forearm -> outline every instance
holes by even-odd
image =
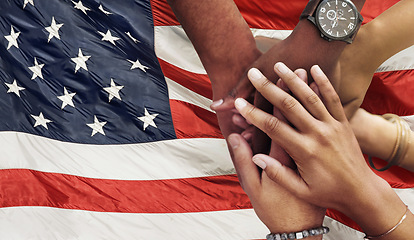
[[[260,55],[249,27],[241,15],[235,3],[231,0],[213,0],[209,1],[185,0],[168,0],[170,5],[194,46],[211,80],[214,94],[214,100],[224,97],[236,84],[246,72],[247,69]]]
[[[372,46],[370,48],[373,53],[369,54],[375,56],[370,59],[373,66],[370,70],[375,71],[384,61],[398,52],[414,44],[414,29],[412,25],[414,21],[414,0],[402,0],[377,17],[370,23],[366,24],[371,34],[370,42]]]

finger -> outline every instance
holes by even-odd
[[[329,80],[318,65],[314,65],[311,69],[311,74],[319,90],[320,94],[327,109],[332,117],[339,121],[346,120],[346,116],[339,97]]]
[[[232,122],[237,126],[243,129],[244,129],[248,128],[251,124],[248,123],[245,118],[244,118],[239,114],[234,114],[232,117]]]
[[[252,161],[258,166],[263,169],[268,177],[278,184],[285,188],[293,194],[298,197],[306,200],[310,194],[310,190],[308,186],[304,180],[292,169],[283,165],[275,159],[266,155],[258,154],[253,157]]]
[[[226,111],[230,110],[234,108],[234,98],[229,96],[226,96],[225,98],[214,101],[210,106],[211,109],[217,112]]]
[[[311,115],[297,100],[287,93],[268,80],[258,69],[253,68],[249,70],[248,75],[254,85],[259,92],[276,107],[281,110],[281,111],[288,120],[291,123],[297,128],[302,131],[310,129],[314,126],[314,119]]]
[[[295,164],[291,158],[283,148],[274,141],[272,141],[271,146],[270,153],[269,151],[269,156],[273,156],[271,157],[278,159],[279,162],[284,165],[293,169],[296,169],[296,165]],[[287,121],[281,112],[276,108],[274,108],[274,110],[273,115],[280,120],[284,122],[288,122]]]
[[[293,72],[306,84],[308,84],[308,78],[307,73],[305,69],[298,69]]]
[[[289,89],[307,110],[317,119],[322,120],[328,116],[326,109],[323,103],[319,98],[306,83],[293,72],[284,64],[280,62],[277,62],[274,67],[277,74],[278,74],[288,87]],[[299,75],[304,73],[299,69]],[[252,82],[255,87],[256,85]]]
[[[315,82],[313,82],[310,84],[310,88],[317,94],[319,98],[323,100],[321,95],[320,94],[319,88],[318,87]]]
[[[235,107],[234,106],[234,99],[238,97],[246,99],[250,98],[255,90],[251,83],[250,82],[247,77],[244,77],[236,86],[236,87],[229,92],[227,96],[222,99],[217,100],[213,102],[210,106],[211,109],[215,111],[223,111],[230,110]]]
[[[244,117],[254,125],[260,129],[268,135],[272,140],[277,142],[281,146],[285,149],[289,150],[293,150],[298,145],[298,141],[301,137],[300,133],[299,133],[289,125],[270,114],[267,113],[257,108],[243,99],[239,98],[235,102],[236,107],[242,115]]]
[[[260,185],[260,173],[255,164],[251,161],[252,153],[251,149],[245,140],[238,134],[232,134],[226,139],[230,147],[230,151],[232,156],[232,160],[234,165],[241,185],[244,190],[249,196],[254,195],[254,190],[259,189]]]
[[[254,154],[259,153],[269,153],[270,149],[271,140],[268,135],[259,129],[255,127],[255,131],[253,133],[252,143],[253,149],[252,147],[253,151]],[[273,110],[273,105],[266,100],[260,93],[256,91],[254,101],[254,105],[259,109],[267,113],[271,114]]]
[[[250,127],[246,129],[246,130],[241,133],[242,136],[249,144],[251,146],[253,135],[254,132],[256,128],[254,126],[250,126]]]

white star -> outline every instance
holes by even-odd
[[[104,37],[100,40],[105,41],[111,42],[114,45],[116,45],[115,42],[116,41],[121,39],[117,37],[113,37],[109,29],[106,33],[101,33],[103,32],[98,31],[99,34],[103,36]]]
[[[34,127],[36,127],[40,125],[46,128],[47,130],[48,128],[47,123],[53,122],[52,121],[45,118],[44,117],[42,112],[40,112],[39,116],[31,115],[36,121],[34,125]]]
[[[138,59],[135,62],[131,60],[127,60],[131,63],[132,63],[131,70],[138,68],[145,72],[147,71],[145,70],[150,68],[146,66],[145,66],[140,63]]]
[[[145,107],[145,116],[139,117],[137,118],[140,120],[144,123],[143,128],[144,132],[146,128],[151,125],[152,126],[156,128],[157,128],[156,123],[155,125],[154,119],[160,114],[149,114],[148,110]]]
[[[48,43],[54,37],[55,37],[60,40],[59,29],[65,24],[56,24],[54,17],[52,17],[52,21],[51,26],[44,28],[49,32]]]
[[[140,41],[133,37],[130,32],[125,32],[127,36],[131,38],[135,43],[139,43]]]
[[[104,88],[105,91],[109,93],[109,102],[115,97],[120,100],[122,100],[119,94],[119,92],[124,86],[119,85],[117,86],[114,82],[112,78],[111,79],[111,86],[109,87]]]
[[[12,46],[16,46],[14,47],[19,48],[17,40],[20,34],[20,32],[15,33],[13,28],[11,25],[11,31],[10,35],[4,36],[8,41],[9,42],[8,45],[7,49],[9,50]]]
[[[105,14],[107,15],[111,15],[112,13],[108,11],[104,10],[102,4],[97,8],[100,10]]]
[[[81,10],[83,13],[87,15],[87,12],[85,11],[90,11],[90,9],[84,6],[82,2],[83,1],[80,1],[77,3],[73,1],[71,2],[75,5],[74,8],[77,9]]]
[[[25,90],[25,88],[18,86],[16,80],[13,81],[15,82],[11,83],[13,84],[5,83],[9,88],[10,89],[6,92],[9,93],[14,93],[18,96],[20,97],[20,91]]]
[[[29,3],[34,6],[34,4],[33,0],[26,0],[24,1],[23,10],[27,5]]]
[[[84,56],[81,49],[79,47],[78,57],[72,58],[71,59],[75,64],[76,62],[75,70],[75,74],[81,68],[82,68],[87,71],[88,71],[88,69],[86,63],[86,61],[92,56]]]
[[[61,109],[63,109],[68,105],[75,107],[72,98],[77,94],[75,93],[69,93],[66,88],[65,86],[64,89],[64,95],[58,96],[56,97],[63,102],[62,103]]]
[[[33,72],[33,74],[31,80],[34,80],[35,78],[40,77],[42,79],[44,79],[42,73],[42,69],[44,66],[44,64],[38,64],[36,57],[34,59],[34,63],[35,65],[31,67],[28,68]]]
[[[102,133],[100,134],[105,135],[105,133],[103,129],[103,126],[108,122],[99,122],[99,121],[95,115],[94,116],[94,123],[89,124],[85,124],[89,127],[92,128],[93,131],[92,132],[91,137],[95,135],[97,133]]]

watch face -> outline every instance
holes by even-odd
[[[315,16],[315,20],[323,35],[327,36],[329,38],[334,39],[341,40],[350,36],[356,30],[358,23],[358,12],[356,8],[351,1],[347,0],[325,0],[320,3],[317,9]]]

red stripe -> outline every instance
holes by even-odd
[[[157,26],[163,26],[180,25],[180,24],[173,13],[171,8],[168,4],[166,0],[151,0],[151,4],[153,16],[154,25]]]
[[[145,213],[175,213],[200,212],[252,208],[249,200],[241,188],[235,175],[169,180],[143,181],[130,181],[87,178],[63,174],[49,173],[23,169],[0,170],[0,199],[2,207],[32,206],[42,206],[59,208],[106,212]]]
[[[174,100],[170,100],[170,104],[172,115],[173,122],[176,132],[176,136],[181,139],[186,138],[223,138],[223,137],[219,128],[217,118],[215,114],[211,112],[194,105],[185,102]]]
[[[171,64],[161,59],[158,59],[163,72],[166,77],[195,92],[207,98],[212,99],[212,95],[211,84],[210,80],[206,74],[199,74],[187,71]]]
[[[378,114],[393,113],[402,116],[414,114],[414,70],[406,70],[402,71],[396,71],[376,73],[374,76],[363,103],[362,107],[371,113]]]
[[[359,231],[363,232],[359,225],[357,224],[351,219],[344,214],[338,211],[332,209],[328,209],[326,215],[346,225],[347,226]]]
[[[364,18],[364,23],[371,21],[373,19],[389,8],[401,0],[367,0],[365,3],[363,8],[361,12]]]

